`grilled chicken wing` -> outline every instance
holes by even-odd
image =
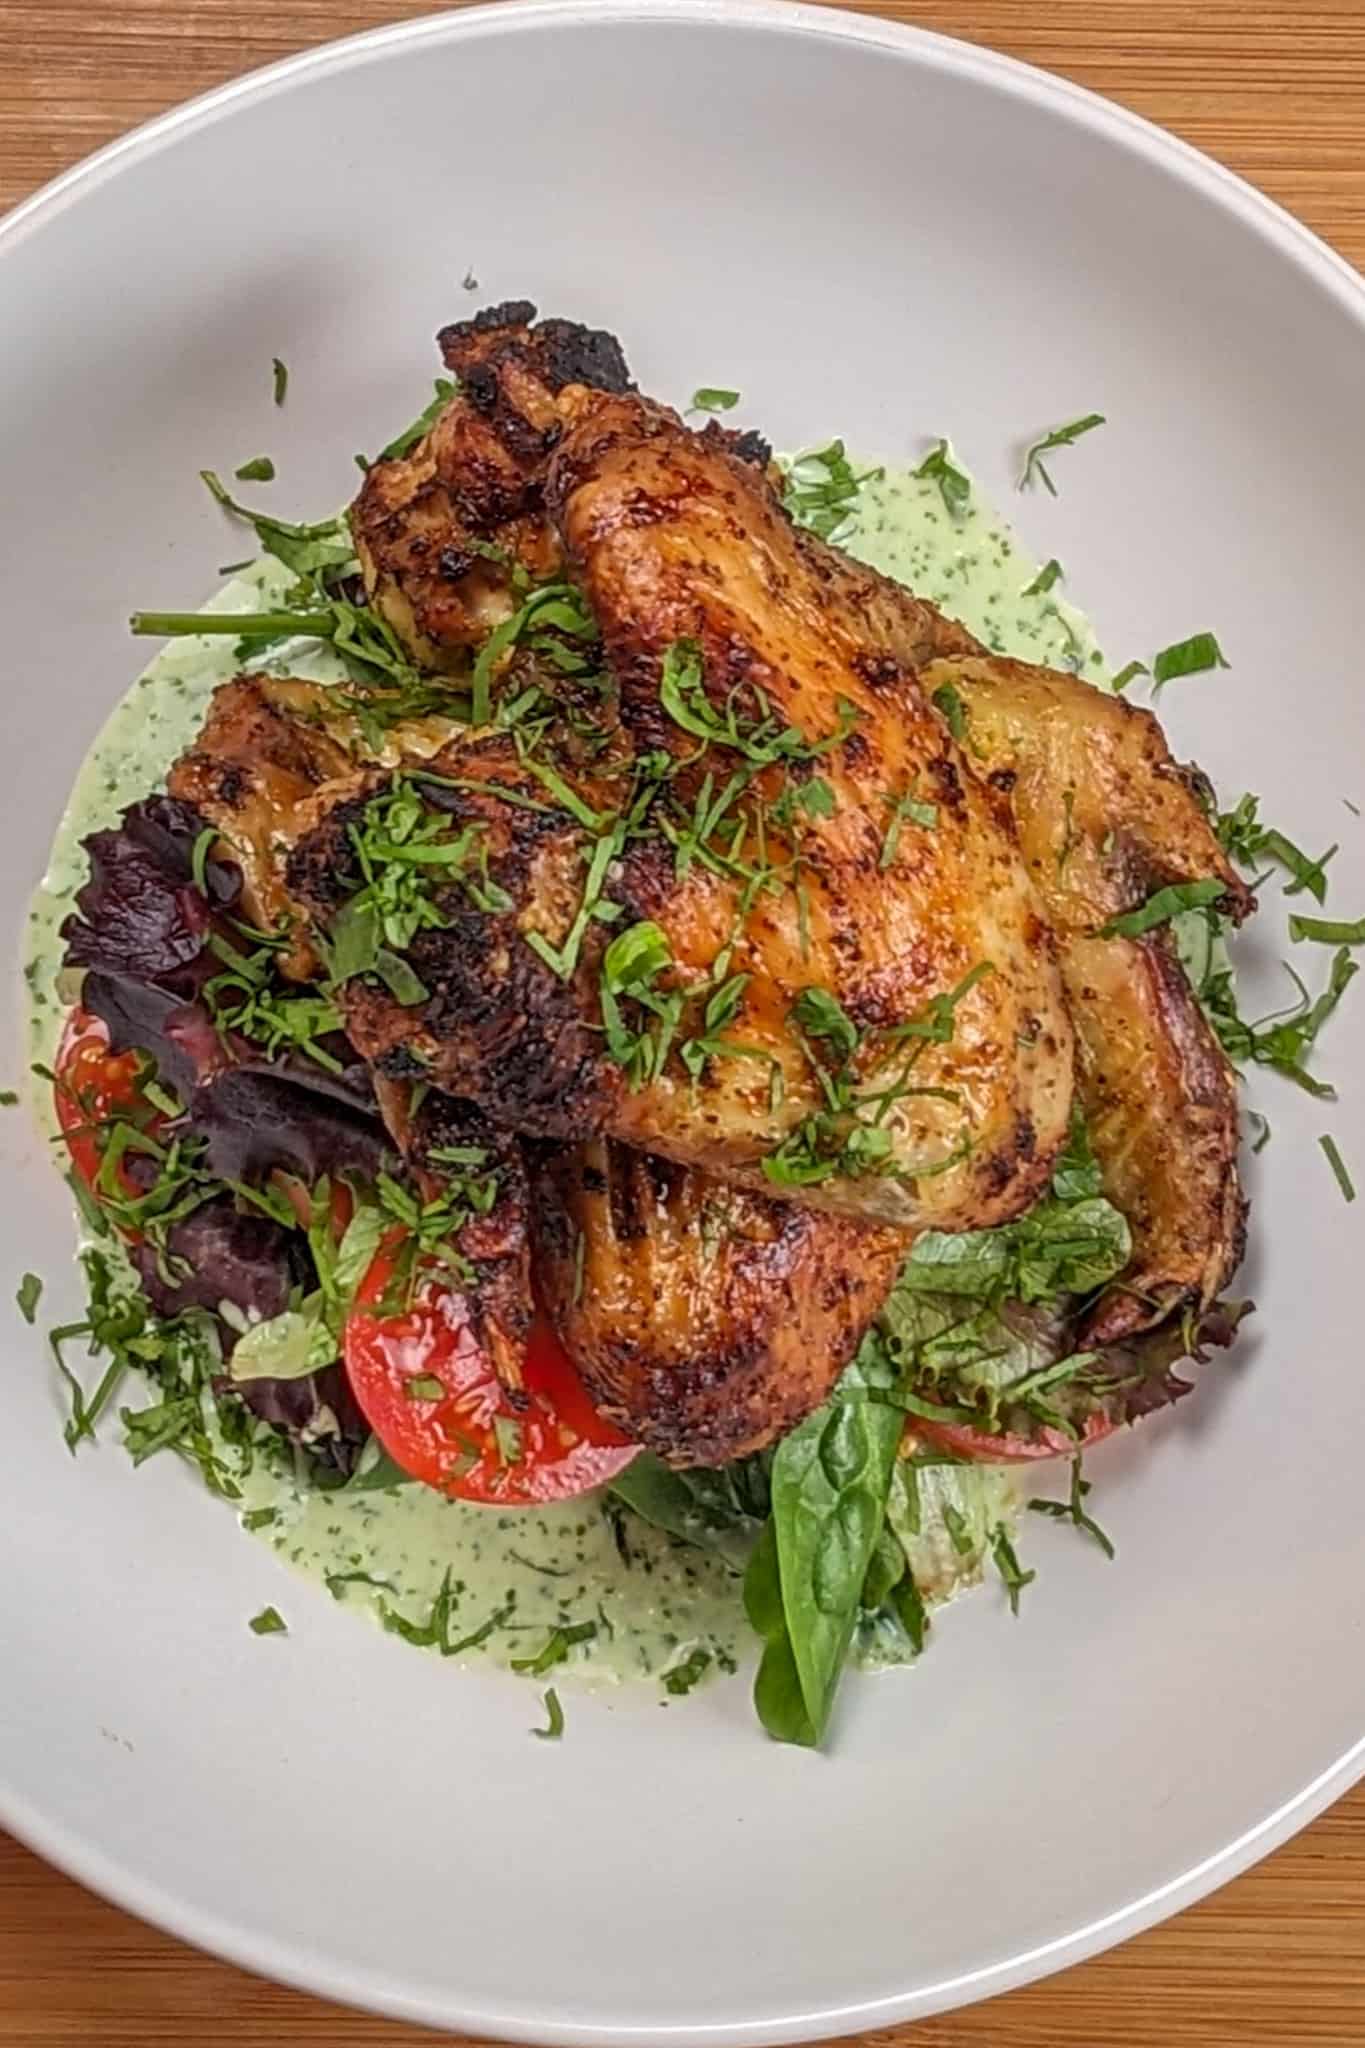
[[[1095,1308],[1080,1336],[1086,1344],[1111,1344],[1179,1310],[1209,1306],[1241,1258],[1245,1210],[1237,1173],[1238,1115],[1235,1077],[1193,994],[1165,928],[1136,938],[1097,936],[1107,920],[1136,908],[1161,886],[1206,878],[1223,882],[1223,908],[1240,920],[1254,902],[1208,824],[1195,775],[1172,760],[1154,716],[1075,678],[1020,662],[977,658],[936,663],[924,671],[925,688],[955,687],[966,711],[968,745],[983,772],[1010,796],[1034,889],[1058,939],[1068,1003],[1079,1039],[1078,1087],[1107,1192],[1131,1223],[1135,1251],[1131,1267]]]
[[[766,1198],[607,1140],[580,1147],[543,1149],[532,1173],[537,1271],[542,1297],[599,1410],[675,1465],[717,1465],[764,1447],[785,1433],[824,1399],[887,1295],[907,1246],[902,1234]]]

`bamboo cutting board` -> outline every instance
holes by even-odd
[[[1100,91],[1170,128],[1259,185],[1365,269],[1365,0],[981,0],[879,0],[863,8],[994,46]],[[1178,1919],[1060,1977],[938,2021],[861,2037],[865,2048],[1228,2048],[1247,2040],[1271,2048],[1365,2048],[1365,1785],[1261,1866]],[[105,1905],[0,1836],[0,2048],[402,2048],[434,2037],[270,1986],[193,1952]],[[417,0],[220,0],[0,0],[0,211],[125,129],[234,75],[316,43],[431,9]]]

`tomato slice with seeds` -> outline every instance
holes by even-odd
[[[97,1201],[101,1197],[97,1181],[102,1162],[97,1127],[119,1114],[136,1114],[153,1137],[163,1119],[150,1111],[140,1084],[144,1063],[138,1052],[112,1053],[105,1024],[78,1007],[71,1012],[55,1060],[54,1108],[75,1172]],[[121,1168],[117,1174],[124,1192],[133,1198],[141,1192]]]
[[[957,1457],[985,1463],[1025,1463],[1065,1456],[1074,1457],[1105,1438],[1119,1425],[1103,1415],[1092,1415],[1074,1439],[1059,1430],[1043,1426],[1033,1438],[1013,1433],[989,1434],[969,1425],[941,1423],[915,1416],[910,1425],[916,1437]]]
[[[466,1298],[439,1267],[420,1277],[412,1304],[396,1313],[380,1313],[404,1237],[399,1230],[384,1240],[361,1285],[343,1336],[343,1357],[353,1392],[371,1428],[390,1457],[413,1477],[449,1496],[483,1504],[518,1507],[567,1499],[608,1483],[636,1456],[639,1448],[599,1415],[548,1322],[538,1318],[530,1336],[524,1371],[526,1406],[514,1406],[472,1328]]]

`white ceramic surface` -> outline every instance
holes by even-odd
[[[1365,766],[1357,675],[1365,514],[1365,289],[1310,236],[1227,174],[1109,105],[980,51],[819,10],[599,0],[481,10],[368,36],[250,78],[124,141],[17,212],[0,232],[0,580],[8,739],[0,766],[0,906],[12,938],[76,763],[139,659],[122,628],[130,605],[192,599],[239,548],[195,478],[268,446],[282,471],[271,504],[310,513],[349,492],[352,449],[372,446],[421,399],[438,324],[508,294],[618,329],[648,389],[731,383],[781,446],[839,431],[857,448],[896,454],[947,431],[1004,503],[1021,440],[1093,407],[1110,425],[1056,464],[1062,495],[1009,501],[1040,556],[1059,554],[1116,662],[1211,626],[1234,667],[1170,687],[1165,708],[1178,744],[1312,845],[1340,838],[1332,905],[1365,910]],[[1027,1531],[1042,1572],[1015,1624],[990,1590],[953,1610],[915,1672],[850,1685],[828,1757],[766,1744],[739,1683],[661,1710],[653,1691],[567,1700],[563,1744],[528,1740],[538,1701],[527,1688],[411,1654],[296,1581],[167,1459],[134,1475],[115,1445],[68,1459],[39,1335],[6,1325],[0,1396],[6,1452],[0,1502],[0,1819],[54,1860],[137,1911],[252,1967],[365,2005],[481,2033],[559,2041],[780,2041],[887,2023],[998,1990],[1088,1954],[1191,1900],[1299,1826],[1363,1768],[1365,1625],[1358,1480],[1365,1403],[1358,1334],[1362,1204],[1344,1206],[1314,1142],[1330,1128],[1365,1181],[1364,997],[1356,993],[1323,1046],[1339,1107],[1264,1087],[1275,1140],[1254,1167],[1256,1332],[1196,1400],[1094,1459],[1118,1563],[1049,1524]],[[0,1118],[7,1289],[26,1267],[50,1276],[45,1311],[76,1308],[65,1197],[20,1112]],[[244,1618],[272,1599],[290,1616],[288,1639],[255,1639]],[[288,407],[269,404],[272,355],[291,367]],[[1284,911],[1273,889],[1264,948],[1278,947]],[[9,1025],[2,1079],[21,1058]]]

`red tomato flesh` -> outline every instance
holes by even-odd
[[[915,1437],[954,1456],[986,1463],[1028,1463],[1062,1456],[1075,1457],[1114,1431],[1118,1423],[1099,1415],[1093,1415],[1075,1439],[1056,1429],[1042,1427],[1033,1438],[1011,1433],[989,1434],[966,1424],[947,1424],[914,1416],[909,1426]]]
[[[350,1384],[373,1432],[393,1460],[416,1479],[450,1496],[485,1504],[517,1507],[566,1499],[607,1483],[629,1463],[639,1449],[599,1415],[549,1324],[539,1319],[531,1332],[525,1367],[526,1406],[514,1406],[472,1330],[466,1300],[449,1276],[436,1270],[420,1278],[411,1306],[389,1315],[375,1315],[393,1273],[402,1234],[397,1231],[381,1246],[357,1295],[343,1338],[343,1355]]]
[[[118,1113],[130,1114],[147,1108],[139,1083],[140,1057],[135,1051],[112,1054],[105,1025],[79,1008],[72,1011],[55,1060],[54,1108],[76,1173],[97,1201],[101,1193],[97,1181],[102,1162],[97,1127]],[[141,1192],[122,1169],[117,1174],[123,1193],[135,1197]],[[154,1115],[142,1121],[153,1138],[164,1119]]]

